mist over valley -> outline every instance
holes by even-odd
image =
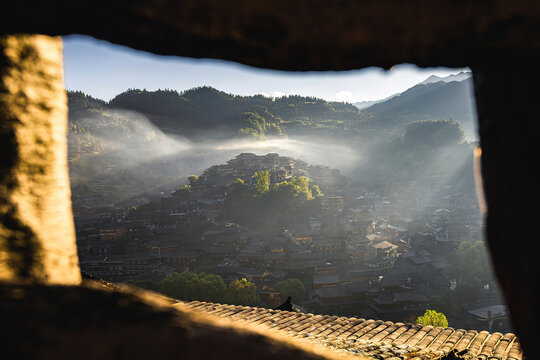
[[[275,307],[293,293],[295,305],[307,312],[413,322],[428,308],[443,312],[452,326],[480,329],[483,325],[467,315],[471,309],[503,305],[483,241],[484,220],[476,196],[474,152],[477,146],[470,73],[460,73],[447,78],[431,77],[405,91],[373,103],[353,104],[297,95],[271,97],[260,95],[238,96],[204,86],[184,91],[129,89],[106,102],[80,92],[69,91],[69,165],[80,262],[83,271],[114,282],[126,282],[176,298]],[[497,323],[498,329],[508,329],[504,319]]]
[[[69,106],[69,158],[74,200],[94,195],[113,202],[172,190],[186,182],[187,175],[198,174],[211,165],[222,163],[241,153],[248,152],[263,154],[274,152],[314,164],[330,166],[351,177],[351,182],[377,188],[429,175],[440,175],[451,179],[471,160],[472,148],[469,141],[476,139],[470,89],[470,78],[465,76],[457,81],[442,81],[420,84],[387,100],[361,110],[350,104],[300,96],[266,97],[261,95],[239,96],[225,93],[209,87],[196,88],[181,93],[171,90],[150,91],[140,90],[128,90],[107,102],[93,98],[81,92],[68,92]],[[408,124],[422,120],[438,121],[440,129],[432,129],[413,140],[405,138]],[[443,129],[441,119],[456,128],[451,141],[423,143],[423,137],[427,139]],[[96,184],[98,191],[91,191]]]

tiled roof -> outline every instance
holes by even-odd
[[[490,359],[503,360],[523,360],[523,354],[516,336],[511,333],[504,334],[497,332],[478,331],[400,323],[393,323],[388,321],[341,317],[328,315],[317,315],[244,306],[227,305],[194,301],[185,304],[191,309],[222,318],[226,318],[241,326],[262,328],[276,330],[301,341],[311,341],[339,351],[368,356],[379,359],[389,359],[393,360],[406,359],[418,360],[439,358],[447,355],[451,357],[457,353],[459,357],[469,360],[477,359],[484,360]]]

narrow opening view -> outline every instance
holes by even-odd
[[[480,152],[471,69],[421,68],[406,63],[387,70],[375,68],[343,72],[285,72],[262,70],[223,61],[161,57],[81,36],[68,36],[64,38],[64,78],[69,107],[68,156],[73,211],[80,267],[85,277],[147,289],[201,308],[215,304],[242,305],[310,314],[376,320],[505,333],[512,332],[508,311],[495,279],[484,237],[485,213],[474,154]]]

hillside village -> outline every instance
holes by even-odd
[[[274,284],[292,278],[300,279],[308,293],[305,299],[293,300],[297,306],[306,312],[343,315],[397,321],[412,321],[429,307],[433,297],[455,289],[455,280],[450,270],[452,254],[462,242],[482,240],[483,220],[473,193],[457,193],[438,179],[427,179],[404,184],[399,198],[389,198],[354,184],[337,170],[324,166],[310,165],[303,161],[272,153],[261,155],[242,153],[225,163],[208,168],[190,185],[135,209],[127,209],[110,205],[74,207],[81,270],[114,283],[135,280],[160,280],[172,272],[199,271],[220,275],[226,283],[243,278],[256,284],[260,306],[275,307],[281,303],[280,294]],[[254,174],[266,169],[270,176],[270,186],[303,175],[321,188],[323,194],[311,200],[317,204],[317,212],[304,223],[291,223],[280,229],[250,228],[239,224],[224,216],[223,205],[234,181],[239,178],[249,187],[254,186]],[[486,287],[482,302],[461,304],[458,326],[502,331],[508,328],[506,310],[494,289]]]

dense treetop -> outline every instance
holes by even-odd
[[[243,305],[255,306],[259,304],[256,285],[244,278],[235,280],[231,282],[227,285],[219,275],[209,274],[202,272],[185,271],[180,273],[175,272],[168,275],[160,281],[142,280],[136,280],[128,282],[133,285],[150,290],[159,292],[163,294],[179,300],[188,301],[203,301]]]
[[[351,104],[328,101],[312,97],[296,96],[286,96],[278,98],[271,98],[260,95],[248,96],[239,96],[225,93],[210,87],[199,87],[181,93],[173,90],[164,90],[150,91],[138,89],[130,89],[114,97],[109,103],[89,97],[79,92],[68,92],[73,119],[79,116],[80,112],[92,107],[100,111],[118,109],[135,111],[150,117],[153,123],[162,129],[175,133],[186,130],[223,128],[230,132],[258,137],[266,135],[279,135],[300,128],[320,127],[335,129],[357,126],[370,120],[370,115]]]
[[[404,135],[404,141],[408,143],[424,144],[431,147],[440,147],[450,145],[463,143],[466,139],[466,134],[460,123],[454,120],[425,120],[423,121],[416,121],[408,124]]]
[[[320,210],[320,204],[315,201],[313,194],[320,195],[320,190],[306,176],[295,177],[269,186],[268,171],[260,171],[255,174],[255,185],[251,190],[240,178],[234,181],[227,195],[224,205],[224,215],[238,223],[256,228],[272,228],[281,227],[292,223],[305,221]]]

